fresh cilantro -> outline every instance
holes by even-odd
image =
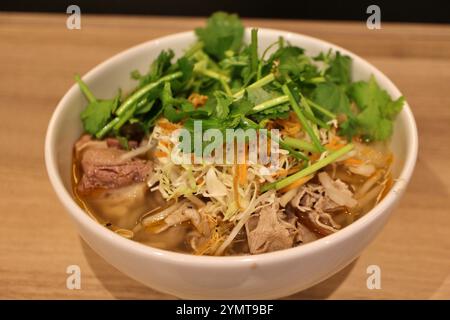
[[[228,116],[229,112],[229,108],[233,101],[232,97],[228,96],[228,95],[221,91],[216,91],[214,95],[216,99],[216,104],[215,115],[220,119],[224,119]]]
[[[328,80],[337,84],[348,85],[351,81],[351,59],[349,56],[341,55],[338,50],[332,58],[329,53],[328,57],[323,56],[319,56],[317,60],[323,60],[328,66],[325,72],[325,75]]]
[[[75,79],[84,95],[88,101],[88,104],[82,112],[80,116],[83,124],[84,130],[89,133],[93,135],[99,131],[107,124],[111,117],[113,112],[116,110],[120,102],[121,93],[120,89],[116,96],[111,100],[98,100],[91,91],[85,82],[76,74]]]
[[[289,105],[288,104],[285,104],[264,110],[255,114],[251,115],[251,118],[255,119],[258,123],[264,120],[286,119],[289,117],[289,116],[291,109]]]
[[[151,64],[149,72],[145,75],[141,75],[139,71],[135,70],[131,72],[131,77],[136,80],[138,80],[141,86],[145,85],[145,84],[153,82],[159,79],[168,69],[171,65],[171,61],[174,56],[174,51],[170,49],[168,50],[163,50],[158,56]]]
[[[268,100],[274,98],[274,94],[269,92],[262,88],[258,87],[259,88],[253,88],[247,89],[248,99],[250,101],[254,104],[256,105]]]
[[[224,12],[215,12],[208,20],[205,28],[197,28],[195,31],[198,37],[203,43],[205,52],[218,60],[225,58],[225,53],[229,50],[237,52],[241,46],[244,32],[244,28],[238,16],[234,14],[228,14]]]
[[[102,129],[108,122],[111,117],[113,111],[117,106],[118,99],[111,100],[98,100],[90,102],[82,112],[81,115],[81,119],[83,123],[84,130],[89,133],[93,135]]]
[[[350,103],[344,88],[337,85],[332,82],[328,82],[324,83],[318,84],[312,93],[312,97],[313,101],[329,110],[330,111],[336,114],[342,114],[349,115],[351,114],[350,107]]]
[[[380,88],[375,79],[372,75],[369,81],[360,81],[351,85],[349,92],[350,96],[357,106],[360,112],[356,117],[356,121],[358,126],[358,133],[362,135],[369,140],[386,140],[391,136],[393,128],[392,120],[401,110],[404,103],[404,99],[403,96],[393,101],[386,91]]]
[[[403,97],[393,100],[387,92],[381,89],[373,77],[366,81],[352,82],[352,61],[350,57],[330,50],[311,58],[302,48],[292,45],[281,37],[259,54],[257,29],[252,29],[249,44],[243,45],[244,28],[237,15],[218,12],[209,18],[205,27],[195,29],[198,41],[176,60],[173,50],[163,50],[151,64],[146,75],[134,70],[130,76],[140,82],[122,102],[120,92],[111,100],[98,100],[77,75],[76,80],[89,103],[80,115],[85,131],[99,138],[109,135],[129,139],[147,134],[151,131],[157,119],[162,116],[173,122],[182,122],[186,128],[193,128],[194,121],[202,121],[204,130],[211,128],[223,131],[229,128],[243,127],[244,119],[265,125],[268,121],[288,117],[293,110],[304,117],[302,125],[313,137],[317,128],[330,129],[329,121],[336,118],[339,122],[339,134],[350,138],[357,136],[370,140],[386,140],[392,135],[394,118],[401,110],[404,103]],[[208,96],[203,104],[191,103],[189,99],[191,94]]]

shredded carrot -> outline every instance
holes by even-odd
[[[339,144],[332,144],[334,145],[329,144],[325,145],[326,148],[332,150],[338,150],[345,146],[345,144],[337,143]]]
[[[158,122],[158,126],[159,126],[164,129],[168,131],[173,131],[180,128],[180,126],[176,124],[170,122],[164,119],[163,119]]]
[[[314,174],[310,174],[312,175],[309,175],[299,179],[285,187],[281,189],[280,188],[280,192],[285,193],[291,190],[299,187],[303,185],[314,177]]]
[[[296,166],[295,166],[291,168],[287,171],[287,174],[290,175],[294,173],[295,173],[301,169],[301,167],[302,166],[298,165]]]
[[[169,155],[166,152],[157,150],[155,151],[154,152],[154,156],[158,158],[161,158],[166,157]]]
[[[238,187],[239,189],[239,165],[235,164],[234,167],[233,183],[233,190],[234,198],[239,209],[241,209],[239,192]]]
[[[385,197],[390,190],[393,184],[393,179],[391,175],[389,175],[387,179],[386,184],[382,192],[380,199],[381,200]]]
[[[298,172],[301,168],[300,166],[295,166],[289,169],[289,170],[282,168],[275,172],[270,175],[275,178],[285,177],[294,173]]]
[[[394,156],[393,153],[390,153],[387,158],[387,162],[386,160],[388,166],[391,166],[394,160]]]
[[[282,133],[285,133],[290,136],[294,136],[298,133],[299,133],[301,129],[300,126],[294,126],[290,127],[285,127]]]
[[[337,150],[345,146],[347,144],[342,143],[340,138],[336,136],[329,142],[329,143],[325,145],[326,148],[332,150]]]
[[[268,120],[266,123],[266,129],[271,130],[271,129],[275,129],[276,128],[275,123],[273,120]]]
[[[239,182],[240,185],[243,186],[246,184],[247,180],[247,164],[245,163],[243,164],[238,164]]]
[[[311,153],[313,154],[309,157],[311,161],[315,161],[319,159],[321,155],[321,153],[317,153],[318,152],[314,153]]]
[[[344,164],[348,166],[358,166],[364,163],[363,162],[363,161],[359,159],[355,158],[349,158],[345,160],[344,159]]]
[[[290,136],[294,136],[301,131],[301,124],[295,119],[288,118],[290,119],[288,119],[279,119],[275,121],[275,123],[282,127],[281,133],[286,134]]]
[[[168,141],[165,141],[161,140],[160,139],[159,144],[165,147],[169,148],[172,143]]]
[[[240,201],[239,189],[240,173],[240,168],[239,164],[237,164],[238,153],[237,146],[237,140],[235,140],[234,143],[234,154],[233,179],[233,193],[236,204],[240,211],[241,208]]]
[[[289,171],[283,168],[280,169],[270,175],[273,177],[282,177],[287,176],[288,172]]]

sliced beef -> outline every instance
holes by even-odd
[[[77,156],[81,163],[82,175],[78,185],[79,192],[88,192],[95,189],[109,189],[127,186],[131,184],[145,181],[152,170],[151,162],[146,160],[135,158],[127,160],[122,160],[121,156],[127,151],[112,147],[108,147],[107,143],[88,139],[84,136],[77,142],[76,147]]]

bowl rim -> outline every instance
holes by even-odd
[[[283,250],[255,255],[237,256],[199,256],[154,248],[132,240],[127,239],[105,228],[92,219],[82,208],[78,206],[70,192],[65,187],[58,169],[56,154],[56,132],[60,118],[68,107],[66,103],[72,95],[78,94],[76,84],[73,84],[60,101],[53,113],[48,125],[45,141],[45,162],[49,179],[56,194],[68,213],[80,224],[90,232],[96,233],[114,246],[118,246],[125,250],[131,250],[140,255],[161,259],[174,263],[186,265],[232,267],[243,264],[270,264],[310,255],[315,252],[323,250],[330,245],[343,242],[365,226],[369,225],[379,218],[383,213],[393,206],[401,196],[410,180],[415,166],[418,152],[418,135],[416,123],[411,110],[406,100],[402,112],[406,118],[406,138],[409,148],[405,158],[405,162],[399,176],[385,197],[373,208],[358,220],[335,233],[307,244]],[[371,63],[352,52],[330,42],[299,33],[269,28],[258,28],[260,34],[272,34],[290,39],[295,38],[308,40],[350,56],[353,61],[358,61],[370,68],[377,80],[382,82],[384,88],[388,87],[397,95],[401,95],[400,91],[390,79]],[[119,52],[96,66],[82,77],[88,82],[97,72],[122,59],[126,59],[128,55],[135,51],[142,50],[159,44],[159,43],[193,36],[194,31],[186,31],[153,39]],[[246,30],[247,34],[251,28],[247,26]]]

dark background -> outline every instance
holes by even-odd
[[[366,20],[368,16],[366,10],[369,5],[375,4],[381,7],[381,21],[443,23],[450,23],[450,0],[397,1],[378,0],[350,0],[346,1],[338,0],[331,1],[319,0],[185,0],[100,0],[74,0],[68,1],[64,0],[56,1],[44,0],[40,1],[20,0],[0,0],[0,11],[51,12],[65,13],[68,6],[73,3],[81,7],[81,13],[110,14],[163,15],[200,16],[207,16],[218,10],[233,12],[245,17],[253,17],[295,19],[357,20]]]

